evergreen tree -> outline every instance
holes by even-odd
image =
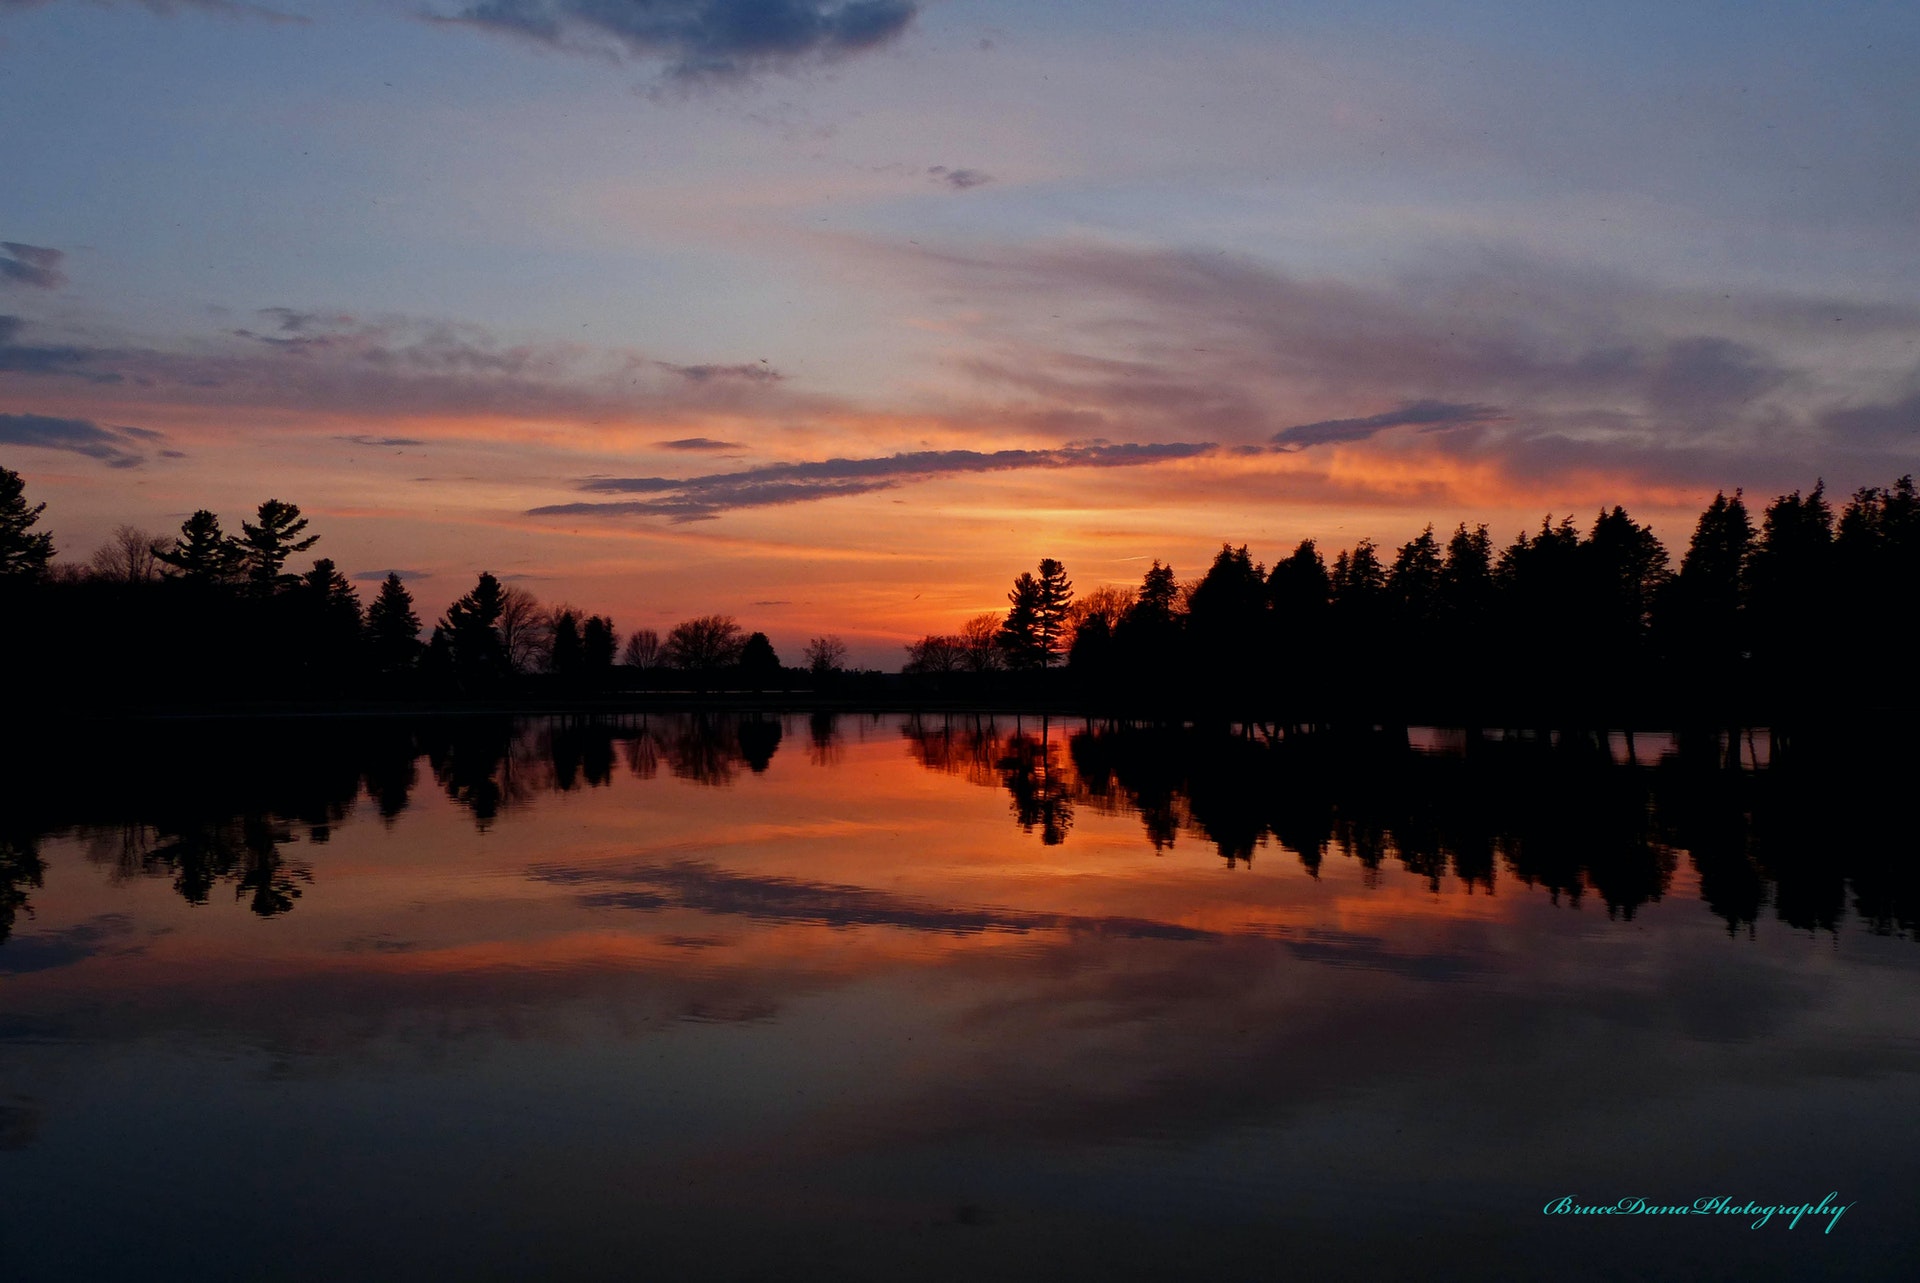
[[[17,840],[0,833],[0,945],[8,939],[17,916],[22,912],[33,916],[27,891],[44,885],[45,863],[32,841]]]
[[[1669,575],[1667,551],[1649,527],[1634,522],[1619,505],[1599,515],[1582,549],[1585,555],[1584,587],[1590,593],[1588,634],[1603,651],[1639,650],[1655,601]]]
[[[1493,554],[1488,528],[1484,524],[1471,529],[1462,522],[1450,538],[1440,576],[1439,593],[1440,612],[1457,635],[1476,631],[1485,625],[1493,591]]]
[[[284,571],[285,562],[293,554],[306,551],[318,542],[319,535],[298,538],[309,524],[296,506],[269,498],[257,510],[258,524],[243,522],[240,543],[242,566],[249,585],[254,592],[265,595],[294,586],[298,579]]]
[[[330,558],[315,559],[311,569],[299,579],[303,594],[328,622],[328,626],[343,635],[357,635],[362,622],[360,602],[356,591]]]
[[[1362,539],[1350,553],[1338,554],[1330,579],[1331,594],[1335,605],[1349,611],[1362,607],[1372,610],[1377,608],[1386,590],[1386,572],[1379,559],[1372,539]]]
[[[160,561],[173,568],[173,577],[196,583],[221,584],[232,582],[239,573],[242,555],[238,542],[223,532],[217,516],[209,510],[197,510],[182,524],[181,532],[171,548],[156,549],[155,555]]]
[[[1657,604],[1656,624],[1664,653],[1681,664],[1687,681],[1696,684],[1711,674],[1718,683],[1730,679],[1746,648],[1743,604],[1756,533],[1739,489],[1730,500],[1722,491],[1700,515],[1677,576],[1666,586]]]
[[[53,542],[50,532],[29,533],[45,508],[45,502],[29,507],[24,499],[24,482],[18,473],[0,467],[0,579],[37,579],[44,576],[53,553]]]
[[[1438,615],[1443,568],[1439,544],[1429,524],[1419,536],[1400,547],[1388,575],[1388,591],[1403,627],[1422,628],[1433,623]]]
[[[1289,556],[1277,562],[1270,573],[1267,585],[1268,595],[1281,636],[1297,643],[1320,632],[1331,596],[1331,583],[1325,562],[1313,539],[1303,539]]]
[[[562,679],[571,680],[578,676],[583,666],[583,654],[578,615],[570,608],[563,607],[554,614],[551,625],[551,642],[546,664],[549,672]]]
[[[504,607],[504,590],[499,580],[488,572],[481,572],[474,589],[449,606],[443,624],[449,656],[456,680],[469,685],[487,685],[504,679],[510,671],[504,645],[497,626]]]
[[[618,648],[618,635],[610,617],[595,615],[588,617],[582,628],[582,654],[584,670],[598,682],[611,673]]]
[[[394,673],[410,670],[418,661],[422,647],[419,638],[421,621],[414,611],[412,598],[397,573],[389,573],[366,615],[366,633],[375,667],[381,672]]]
[[[1067,625],[1073,598],[1073,586],[1067,578],[1063,565],[1059,561],[1049,558],[1040,560],[1038,581],[1039,592],[1036,608],[1036,629],[1040,650],[1040,662],[1043,667],[1051,665],[1060,654],[1067,634]]]
[[[1834,591],[1833,516],[1820,483],[1803,498],[1798,491],[1777,497],[1765,510],[1760,540],[1749,565],[1749,601],[1753,650],[1774,681],[1805,682],[1828,653]]]
[[[1042,598],[1041,586],[1031,573],[1021,572],[1007,596],[1011,607],[1001,625],[997,640],[1010,668],[1020,669],[1044,666],[1046,660],[1041,635],[1040,617]]]
[[[1873,698],[1872,686],[1888,687],[1905,680],[1900,674],[1920,624],[1920,534],[1920,503],[1911,474],[1887,488],[1860,489],[1840,515],[1833,551],[1838,566],[1837,591],[1846,608],[1840,643],[1852,668],[1856,697]]]
[[[1150,618],[1159,622],[1171,623],[1176,612],[1178,600],[1178,585],[1172,566],[1163,566],[1156,558],[1145,575],[1134,606],[1128,616]]]

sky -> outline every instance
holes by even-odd
[[[897,667],[904,642],[1003,605],[1013,575],[1052,555],[1081,588],[1135,582],[1155,557],[1197,576],[1224,540],[1270,563],[1306,536],[1331,549],[1485,520],[1501,542],[1545,517],[1621,503],[1679,550],[1715,490],[1852,492],[1920,468],[1920,12],[1898,3],[1096,3],[977,0],[0,0],[0,465],[21,472],[63,557],[80,561],[121,522],[165,533],[203,506],[234,527],[266,497],[297,503],[363,593],[397,569],[431,618],[484,570],[635,629],[718,611],[768,633],[789,663],[810,635],[840,634],[859,663]]]

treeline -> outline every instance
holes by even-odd
[[[1912,477],[1858,491],[1835,511],[1822,486],[1774,498],[1755,521],[1740,491],[1714,497],[1676,565],[1658,537],[1616,505],[1585,527],[1552,518],[1498,547],[1486,525],[1423,532],[1390,552],[1365,539],[1331,558],[1306,539],[1270,568],[1229,543],[1193,581],[1155,560],[1138,587],[1101,586],[1078,597],[1062,563],[1048,558],[1013,582],[1006,609],[910,645],[905,665],[917,696],[980,706],[1070,706],[1114,716],[1300,724],[1333,721],[1654,725],[1688,721],[1866,724],[1915,707],[1910,665],[1920,573],[1920,505]],[[590,697],[621,690],[746,691],[832,690],[857,699],[886,696],[876,673],[852,683],[838,638],[812,638],[800,669],[784,666],[767,637],[719,614],[622,636],[610,618],[548,603],[487,573],[428,627],[401,577],[390,573],[367,604],[328,557],[297,573],[290,563],[318,542],[296,506],[270,499],[232,535],[212,512],[196,511],[171,538],[123,527],[83,565],[60,564],[16,473],[0,472],[0,663],[31,700],[59,707],[293,701]]]
[[[609,617],[538,600],[532,593],[486,572],[429,627],[401,576],[389,572],[367,603],[329,557],[296,572],[291,564],[320,541],[296,505],[270,499],[230,534],[213,511],[196,510],[170,538],[123,525],[84,563],[55,563],[52,535],[34,528],[45,506],[27,504],[20,476],[0,467],[0,667],[21,680],[15,701],[69,708],[372,700],[471,701],[518,697],[588,697],[619,690],[779,690],[848,684],[845,646],[833,636],[814,638],[805,649],[806,669],[785,667],[764,632],[747,632],[729,615],[706,615],[678,623],[664,635],[643,627],[623,636]]]
[[[1601,511],[1584,531],[1568,516],[1497,547],[1487,526],[1460,526],[1443,538],[1431,526],[1390,552],[1365,539],[1328,559],[1314,540],[1305,540],[1269,568],[1228,543],[1201,578],[1185,582],[1156,560],[1138,588],[1101,587],[1077,599],[1061,564],[1049,559],[1014,582],[1005,614],[976,616],[959,633],[930,635],[908,647],[907,670],[932,689],[956,695],[993,688],[1060,691],[1085,709],[1137,716],[1200,714],[1298,724],[1330,720],[1668,723],[1693,718],[1790,723],[1870,720],[1914,705],[1911,665],[1920,574],[1920,503],[1909,475],[1888,486],[1860,489],[1836,513],[1822,486],[1774,498],[1756,524],[1741,493],[1719,494],[1700,516],[1677,569],[1658,537],[1619,506]]]

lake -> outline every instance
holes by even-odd
[[[1233,734],[1014,717],[683,713],[639,717],[191,723],[62,735],[12,764],[0,820],[0,1273],[9,1279],[833,1278],[1889,1278],[1920,1265],[1920,905],[1906,768],[1731,735]],[[1831,1193],[1832,1215],[1549,1213],[1551,1205],[1816,1205]]]

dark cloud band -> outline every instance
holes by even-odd
[[[1317,445],[1363,440],[1385,430],[1405,426],[1416,426],[1429,431],[1487,422],[1499,417],[1498,409],[1490,406],[1422,400],[1405,404],[1394,410],[1366,417],[1320,421],[1287,428],[1273,435],[1272,443],[1284,450],[1297,450]]]
[[[0,242],[0,285],[16,285],[50,290],[59,288],[67,280],[59,266],[65,256],[59,249],[14,242]]]
[[[139,444],[161,439],[160,434],[147,429],[102,426],[91,421],[29,414],[0,414],[0,444],[64,451],[95,459],[117,468],[135,467],[146,461]]]
[[[474,25],[555,46],[609,49],[633,58],[665,60],[670,75],[678,79],[723,79],[812,59],[829,59],[874,48],[898,37],[914,19],[918,7],[909,0],[854,0],[836,5],[819,0],[479,0],[445,21]]]
[[[682,479],[656,477],[598,478],[583,482],[581,489],[595,493],[660,495],[656,499],[608,502],[580,502],[535,508],[529,515],[661,516],[677,521],[710,519],[732,509],[773,506],[856,495],[947,475],[1041,468],[1138,466],[1214,454],[1216,443],[1096,443],[1041,450],[1013,449],[990,452],[963,450],[910,452],[887,456],[782,464]]]

